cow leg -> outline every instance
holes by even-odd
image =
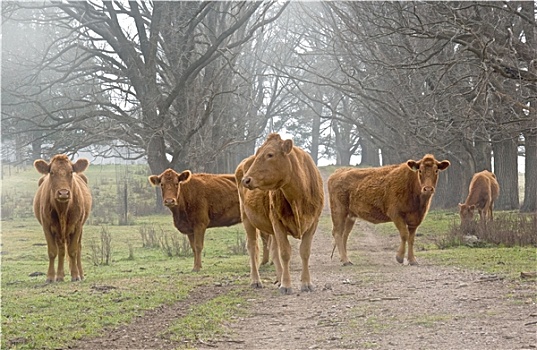
[[[301,291],[308,292],[313,292],[314,288],[311,282],[311,278],[309,270],[309,259],[311,252],[311,247],[312,241],[317,225],[314,225],[314,227],[306,232],[304,234],[301,241],[300,248],[300,253],[302,265],[301,280]]]
[[[270,243],[271,239],[270,235],[264,232],[260,231],[259,232],[262,241],[263,249],[261,264],[261,265],[265,265],[269,262],[270,252]]]
[[[276,272],[276,279],[275,284],[277,284],[279,288],[281,286],[282,274],[282,265],[281,263],[279,249],[277,241],[274,234],[271,237],[271,241],[270,248],[271,254],[275,268]]]
[[[353,265],[353,263],[348,259],[347,252],[347,245],[348,239],[353,228],[355,223],[355,219],[351,219],[350,217],[347,217],[345,221],[345,225],[343,233],[343,249],[344,255],[339,255],[344,257],[345,260],[342,259],[344,267],[345,266]]]
[[[66,248],[66,244],[65,240],[58,239],[56,242],[58,249],[58,264],[56,276],[56,280],[57,282],[62,281],[64,281],[65,274],[64,269],[64,263]]]
[[[418,263],[415,257],[414,252],[414,243],[417,227],[409,227],[408,229],[409,233],[408,240],[408,261],[410,265],[418,265]]]
[[[332,220],[333,226],[332,233],[334,241],[335,246],[337,247],[340,258],[344,266],[352,265],[352,262],[348,259],[346,246],[349,235],[353,227],[355,221],[349,218],[348,217],[346,212],[341,214],[337,213],[337,211],[333,209],[332,214]]]
[[[275,227],[275,237],[278,245],[279,251],[279,255],[281,266],[281,279],[280,292],[283,294],[292,294],[291,279],[290,272],[291,246],[289,241],[287,235],[286,231]]]
[[[45,236],[47,243],[48,254],[49,260],[49,265],[47,273],[46,283],[51,283],[55,281],[56,274],[55,271],[55,260],[58,254],[58,246],[55,240],[51,231],[45,229]]]
[[[82,246],[81,242],[82,238],[82,234],[81,234],[78,241],[77,248],[78,246],[77,257],[77,264],[80,280],[84,280],[84,275],[81,260],[81,250]]]
[[[258,264],[258,258],[259,250],[257,238],[257,230],[250,222],[247,218],[244,218],[243,223],[246,232],[247,248],[249,254],[250,266],[250,272],[251,286],[254,288],[263,288],[262,283],[259,275]]]
[[[71,281],[73,282],[81,280],[79,271],[78,267],[80,244],[80,239],[81,233],[78,229],[70,238],[67,243],[67,250],[69,258],[69,263],[71,275]]]
[[[406,244],[409,239],[409,231],[405,221],[401,218],[397,218],[393,220],[393,221],[398,230],[400,234],[400,245],[397,252],[396,257],[397,262],[401,263],[401,265],[404,261],[405,252],[406,248]]]
[[[192,240],[189,235],[190,242],[194,253],[194,263],[193,272],[199,272],[202,267],[201,256],[204,244],[204,239],[205,229],[195,229]]]

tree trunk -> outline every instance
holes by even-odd
[[[524,176],[525,180],[524,193],[524,201],[519,211],[526,212],[533,212],[537,211],[537,137],[537,133],[535,130],[534,132],[525,134],[525,172]]]
[[[360,165],[367,166],[376,167],[380,166],[379,149],[368,137],[369,136],[365,136],[361,138],[361,161]]]
[[[517,150],[517,141],[511,138],[507,138],[499,141],[493,141],[492,145],[494,157],[494,172],[497,178],[500,188],[500,194],[498,199],[494,205],[496,209],[505,210],[510,210],[519,209],[519,199],[518,178],[517,159],[518,155]]]

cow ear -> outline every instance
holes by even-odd
[[[45,160],[41,159],[34,161],[34,166],[39,173],[44,174],[48,174],[50,170],[50,166]]]
[[[191,176],[192,174],[190,170],[186,170],[179,174],[178,177],[179,182],[183,182],[184,183],[188,182],[191,178]]]
[[[408,160],[407,162],[407,166],[413,171],[418,171],[419,169],[419,162],[412,160]]]
[[[89,165],[89,160],[85,158],[81,158],[76,161],[76,162],[72,164],[73,171],[76,173],[81,173],[85,171]]]
[[[444,160],[444,161],[438,163],[438,165],[437,165],[439,170],[441,170],[441,171],[446,169],[450,166],[450,162],[448,160]]]
[[[283,150],[285,154],[289,154],[292,151],[293,147],[293,141],[290,139],[283,141]]]
[[[149,181],[151,185],[156,186],[158,186],[160,183],[160,179],[158,175],[152,175],[148,177],[148,181]]]

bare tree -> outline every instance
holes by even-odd
[[[15,18],[17,11],[25,8],[42,9],[45,17],[41,21],[55,24],[70,33],[54,41],[45,52],[41,71],[52,70],[60,74],[56,80],[41,82],[40,90],[49,89],[81,76],[90,82],[95,93],[70,101],[69,106],[51,111],[45,106],[40,106],[42,119],[54,119],[57,127],[70,125],[84,135],[87,144],[102,141],[117,147],[130,148],[137,157],[146,156],[151,170],[158,173],[168,167],[185,167],[194,162],[187,158],[201,154],[210,161],[231,143],[240,140],[237,132],[245,122],[242,112],[223,114],[219,104],[229,96],[237,98],[236,89],[225,83],[235,72],[235,65],[243,46],[251,40],[259,29],[275,20],[286,6],[270,2],[173,2],[69,1],[48,3],[12,3],[4,8],[3,15]],[[253,101],[243,100],[243,113]],[[51,126],[47,123],[39,125],[45,130]],[[85,111],[88,106],[94,107],[91,112]],[[95,98],[106,94],[107,99]],[[40,119],[35,116],[27,116],[33,120]],[[73,112],[64,113],[68,108]]]

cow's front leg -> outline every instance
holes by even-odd
[[[291,246],[286,233],[285,230],[275,229],[275,236],[276,240],[279,250],[279,258],[281,265],[281,269],[280,292],[283,294],[292,294],[291,279],[290,272]]]
[[[418,262],[414,254],[414,243],[417,227],[409,227],[408,229],[409,233],[408,242],[408,261],[410,265],[418,265]]]
[[[306,232],[305,233],[302,238],[300,246],[300,253],[302,265],[301,280],[301,291],[312,292],[314,288],[311,282],[311,278],[309,270],[309,259],[311,252],[311,247],[313,236],[315,232],[317,224],[314,227]]]
[[[397,252],[396,257],[397,262],[398,262],[402,264],[404,261],[405,252],[406,248],[406,244],[409,239],[409,231],[405,222],[402,218],[397,218],[393,220],[393,221],[397,228],[400,234],[400,245]]]
[[[258,257],[259,251],[257,237],[257,233],[256,229],[247,218],[243,218],[243,225],[246,231],[247,249],[249,254],[250,268],[250,272],[251,286],[254,288],[262,288],[263,286],[260,277],[258,267]]]
[[[72,282],[81,280],[79,269],[78,270],[79,252],[80,249],[79,245],[81,233],[80,231],[75,231],[75,233],[69,237],[67,244],[67,251],[69,258],[69,263],[71,275],[71,280]]]
[[[56,279],[55,264],[55,260],[58,254],[58,247],[53,235],[51,231],[45,229],[45,236],[47,243],[47,249],[49,260],[49,264],[48,268],[47,273],[46,283],[53,283]]]

